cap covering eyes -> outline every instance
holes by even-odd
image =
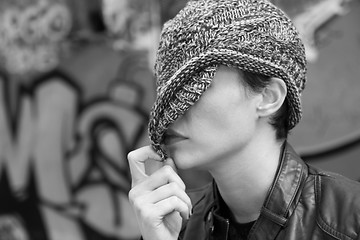
[[[300,97],[306,81],[306,62],[304,46],[294,25],[285,13],[266,0],[200,0],[196,1],[189,1],[186,7],[164,25],[161,35],[155,66],[155,74],[157,81],[157,97],[150,114],[149,129],[149,135],[152,147],[158,152],[163,159],[167,157],[162,145],[163,136],[170,124],[183,114],[200,98],[202,93],[209,87],[219,65],[224,65],[246,71],[283,79],[286,84],[288,92],[287,96],[289,111],[288,123],[290,130],[298,123],[302,115]]]

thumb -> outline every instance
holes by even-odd
[[[157,161],[161,161],[160,155],[159,157],[150,146],[146,146],[141,148],[140,148],[133,151],[128,154],[128,158],[129,166],[132,178],[132,186],[136,185],[143,180],[148,177],[145,170],[145,162],[151,159]]]

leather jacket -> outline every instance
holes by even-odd
[[[276,176],[261,210],[260,215],[249,232],[248,239],[284,239],[288,240],[299,239],[340,239],[348,240],[355,239],[360,240],[360,183],[336,174],[318,170],[304,163],[290,145],[286,142]],[[229,221],[218,215],[214,209],[216,202],[216,183],[212,183],[197,191],[189,192],[193,202],[193,216],[185,223],[178,239],[189,240],[227,240],[229,225]]]

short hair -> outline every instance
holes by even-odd
[[[281,140],[286,139],[289,133],[289,128],[288,121],[289,115],[287,98],[285,98],[284,102],[278,111],[270,117],[270,125],[275,129],[276,133],[276,139]],[[251,91],[255,93],[259,93],[271,83],[271,77],[256,73],[245,71],[241,71],[239,70],[242,74],[244,81],[246,87],[250,88]]]

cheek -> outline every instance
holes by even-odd
[[[199,145],[194,144],[194,141],[189,140],[186,142],[184,142],[173,147],[168,149],[169,150],[168,152],[173,159],[178,169],[190,169],[196,167],[197,167],[202,164],[200,160],[205,158],[201,157],[201,153],[203,152],[199,146]]]
[[[250,107],[245,106],[243,107],[221,107],[211,110],[203,112],[197,118],[196,124],[192,124],[191,134],[194,134],[194,139],[202,139],[205,141],[214,141],[212,140],[224,141],[227,139],[231,139],[236,136],[240,136],[246,133],[251,130],[254,126],[256,119],[256,117]]]
[[[192,130],[194,147],[198,151],[205,154],[210,153],[213,155],[217,154],[221,155],[226,153],[227,151],[232,152],[238,149],[240,149],[249,142],[256,128],[256,117],[252,112],[250,108],[238,108],[240,109],[221,110],[208,115],[203,119],[202,123],[197,126],[198,130]]]
[[[182,169],[199,168],[205,168],[210,163],[227,157],[237,152],[243,148],[249,140],[251,136],[252,126],[249,126],[248,120],[244,119],[238,119],[234,118],[230,120],[220,115],[218,115],[211,118],[207,118],[197,124],[192,124],[191,133],[190,137],[188,140],[178,144],[172,148],[169,149],[169,153],[174,160],[178,168]]]
[[[192,110],[189,115],[189,125],[192,129],[191,128],[192,133],[198,133],[202,135],[210,135],[214,133],[214,131],[221,131],[225,129],[229,122],[229,116],[233,110],[225,107],[213,104],[208,104],[206,108],[201,105],[195,107],[193,112]]]

